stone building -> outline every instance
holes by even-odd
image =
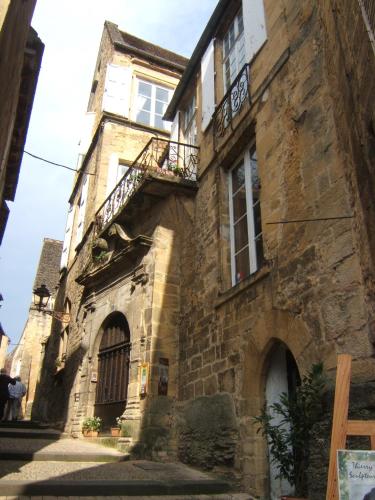
[[[56,325],[45,365],[46,381],[55,380],[53,385],[41,386],[35,416],[62,422],[72,433],[81,433],[82,417],[94,414],[102,417],[106,428],[114,424],[121,415],[134,423],[135,432],[139,432],[141,416],[145,411],[148,395],[158,393],[158,378],[151,360],[153,351],[158,349],[164,372],[172,372],[168,390],[177,395],[177,359],[175,322],[177,318],[178,277],[171,286],[166,280],[175,230],[183,236],[183,229],[188,220],[196,187],[193,180],[196,157],[194,148],[186,151],[186,165],[177,165],[177,144],[170,142],[171,125],[162,119],[172,95],[187,62],[184,57],[120,31],[115,24],[106,21],[97,59],[80,148],[78,171],[71,196],[62,261],[62,274],[56,308],[70,312],[70,325]],[[169,289],[170,304],[162,310],[163,290]],[[121,219],[123,203],[128,205],[127,219]],[[163,331],[164,346],[158,347],[159,329]],[[62,369],[56,373],[56,359],[62,359]],[[181,169],[181,175],[176,177],[173,172]],[[143,385],[138,386],[142,371]],[[140,197],[138,186],[141,181],[142,185]]]
[[[7,201],[14,201],[24,146],[33,103],[44,47],[37,34],[30,25],[35,6],[37,0],[0,0],[0,52],[2,56],[0,60],[0,215],[0,244],[2,239],[7,221],[9,212]]]
[[[155,457],[173,457],[204,468],[226,467],[239,479],[246,491],[263,498],[278,498],[284,490],[267,458],[266,445],[251,421],[265,402],[273,403],[282,391],[292,391],[294,382],[317,361],[323,361],[329,373],[334,374],[338,352],[353,355],[353,383],[367,383],[374,380],[374,160],[374,13],[366,1],[353,2],[294,0],[220,0],[183,74],[164,116],[172,122],[171,140],[163,145],[158,132],[144,149],[139,133],[130,146],[123,136],[140,130],[135,122],[104,113],[95,116],[96,129],[73,190],[71,214],[78,210],[66,233],[80,236],[66,253],[68,265],[62,283],[61,308],[65,300],[71,310],[64,376],[56,400],[64,393],[71,395],[64,408],[64,425],[77,432],[82,415],[100,414],[108,421],[120,412],[132,433],[134,454]],[[109,90],[98,70],[106,65],[104,46],[114,27],[107,24],[88,110]],[[153,101],[138,82],[138,120],[151,113],[144,103]],[[112,192],[108,185],[112,166],[123,163],[125,174]],[[57,332],[49,366],[58,352]],[[125,81],[134,88],[137,76]],[[115,144],[122,145],[112,161]],[[125,82],[122,95],[128,103]],[[136,55],[131,64],[140,64]]]
[[[30,418],[33,405],[36,387],[39,382],[40,374],[44,356],[45,347],[49,339],[52,323],[52,314],[59,281],[59,269],[62,251],[63,242],[47,238],[44,238],[33,289],[45,285],[50,292],[51,296],[45,309],[39,309],[31,299],[28,317],[21,337],[17,346],[9,356],[11,360],[10,373],[11,376],[20,376],[22,381],[25,385],[27,390],[26,394],[22,401],[23,411],[25,417]]]

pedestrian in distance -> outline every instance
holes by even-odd
[[[16,384],[16,380],[8,375],[6,369],[2,368],[1,370],[0,368],[0,420],[2,420],[3,419],[4,411],[5,406],[9,398],[9,393],[8,386],[9,384],[14,385]]]
[[[7,420],[11,420],[16,421],[22,417],[21,406],[21,402],[26,393],[26,389],[25,385],[21,382],[21,378],[17,375],[14,379],[16,382],[13,386],[10,382],[8,386],[9,397],[7,406],[7,410],[6,414]]]

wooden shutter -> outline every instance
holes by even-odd
[[[62,254],[61,258],[60,269],[67,267],[72,233],[72,229],[74,218],[74,208],[73,204],[70,204],[69,207],[66,226]]]
[[[201,74],[202,96],[202,130],[205,130],[210,122],[215,109],[215,89],[214,66],[214,40],[211,41],[201,61]]]
[[[267,38],[263,0],[242,0],[243,17],[245,40],[246,62],[250,62],[254,55],[260,48]]]
[[[130,67],[123,67],[110,64],[107,67],[105,86],[103,98],[103,110],[121,115],[127,117],[129,116],[129,109],[131,85],[132,72]]]
[[[79,143],[79,154],[85,155],[91,143],[93,132],[93,127],[96,113],[92,112],[86,112],[83,118],[81,129],[81,137]]]

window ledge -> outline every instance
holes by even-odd
[[[240,282],[231,288],[225,291],[219,291],[214,307],[217,308],[221,307],[222,305],[231,300],[244,291],[259,282],[265,278],[270,274],[271,270],[271,264],[265,263],[255,274],[251,275]]]

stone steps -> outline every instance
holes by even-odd
[[[229,493],[230,485],[225,481],[210,477],[209,475],[178,463],[159,463],[141,460],[131,462],[128,455],[112,448],[107,448],[89,439],[72,439],[52,429],[28,426],[10,426],[0,425],[0,497],[43,497],[107,497],[145,497],[174,498],[182,495],[186,498],[193,499],[206,495],[219,495],[228,494],[228,500],[235,497]]]

